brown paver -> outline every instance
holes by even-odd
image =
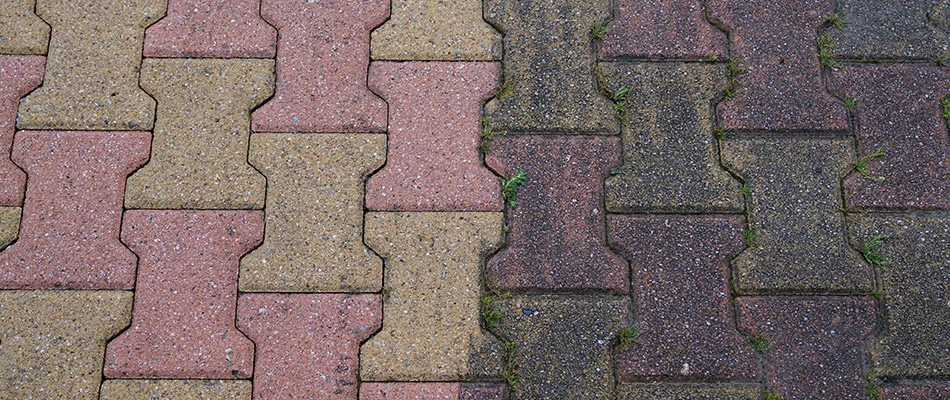
[[[929,61],[941,54],[945,57],[950,56],[950,37],[945,30],[950,26],[944,19],[942,30],[940,22],[941,11],[946,15],[950,6],[945,0],[927,0],[910,2],[899,0],[842,0],[837,2],[837,14],[847,23],[839,28],[827,30],[833,39],[832,54],[839,58],[865,60],[924,59]]]
[[[839,180],[850,168],[852,157],[852,141],[848,138],[800,138],[796,137],[750,138],[737,138],[724,139],[721,154],[726,167],[735,172],[749,186],[749,224],[755,237],[748,240],[750,246],[734,260],[738,290],[744,293],[755,293],[773,290],[803,293],[835,291],[870,291],[873,274],[857,253],[848,246]]]
[[[742,212],[743,206],[739,183],[720,167],[716,139],[713,132],[715,116],[710,106],[728,84],[725,72],[721,66],[674,63],[600,63],[600,70],[610,76],[609,92],[614,93],[622,87],[630,89],[626,103],[629,116],[622,127],[624,165],[613,173],[605,182],[606,207],[609,212]]]
[[[366,88],[366,75],[369,62],[370,31],[384,22],[389,14],[390,0],[337,0],[305,1],[262,0],[261,11],[263,18],[278,29],[277,66],[277,90],[275,96],[253,113],[253,131],[258,132],[318,132],[327,133],[350,132],[385,132],[387,112],[386,103]]]
[[[0,206],[22,206],[26,174],[15,165],[9,157],[14,139],[16,115],[20,98],[38,86],[42,82],[45,66],[45,57],[37,56],[0,56]]]
[[[357,383],[359,344],[379,329],[382,319],[382,308],[379,295],[303,294],[247,294],[240,297],[238,305],[237,326],[256,343],[256,360],[254,366],[254,397],[262,399],[355,399],[357,395]]]
[[[931,382],[927,382],[921,385],[904,385],[884,386],[879,389],[882,400],[916,400],[920,399],[939,400],[945,400],[950,399],[950,383],[944,382],[935,383]]]
[[[252,400],[252,385],[250,381],[243,380],[123,380],[107,380],[103,382],[99,399],[104,400],[241,400]]]
[[[876,318],[874,302],[868,297],[830,297],[744,297],[737,299],[739,326],[748,333],[765,337],[769,346],[766,371],[768,386],[772,392],[784,398],[795,399],[804,398],[867,399],[862,361],[862,344],[874,327]]]
[[[254,134],[251,139],[250,162],[268,178],[266,231],[263,245],[241,260],[240,290],[254,292],[364,292],[380,290],[382,283],[382,260],[363,245],[362,239],[363,225],[363,184],[365,177],[385,163],[386,136],[381,134],[357,134],[335,135],[313,134]]]
[[[605,59],[705,59],[712,55],[721,56],[728,54],[726,37],[724,33],[713,26],[704,17],[704,7],[701,0],[618,0],[616,12],[603,39],[598,48],[598,58]]]
[[[155,101],[138,86],[144,31],[165,13],[165,0],[124,0],[102,1],[37,0],[36,13],[53,27],[49,45],[46,73],[42,86],[24,99],[20,104],[17,128],[23,129],[86,130],[152,130],[155,114]]]
[[[6,0],[0,6],[0,54],[12,54],[21,55],[46,53],[49,40],[50,27],[34,13],[36,3],[35,0]]]
[[[0,294],[0,380],[0,399],[97,399],[100,384],[104,349],[107,340],[128,326],[132,304],[132,293],[121,291],[14,291],[2,290]]]
[[[494,93],[500,71],[500,64],[484,62],[374,62],[370,67],[370,87],[388,101],[390,109],[389,130],[389,154],[385,167],[370,178],[366,190],[367,207],[372,210],[391,211],[501,211],[503,207],[498,179],[481,164],[478,148],[481,125],[480,105]]]
[[[508,400],[506,388],[503,384],[488,384],[441,382],[413,382],[409,383],[397,382],[368,382],[360,385],[360,400],[385,400],[390,399],[413,400]]]
[[[213,58],[273,58],[276,52],[277,30],[260,18],[260,0],[232,0],[224,2],[208,0],[169,0],[166,16],[146,31],[143,51],[146,57]]]
[[[619,384],[618,399],[623,400],[761,400],[763,390],[760,385],[751,383],[655,383],[629,383]]]
[[[142,87],[156,98],[159,105],[150,163],[129,177],[125,203],[128,208],[176,209],[261,209],[264,205],[265,177],[247,163],[250,110],[273,94],[273,60],[172,59],[148,59],[143,63]]]
[[[744,246],[740,231],[744,219],[740,216],[725,217],[705,216],[629,216],[611,215],[608,220],[609,244],[632,262],[632,280],[637,308],[637,323],[642,332],[637,343],[617,350],[617,377],[622,381],[650,379],[733,380],[755,380],[758,372],[757,360],[748,340],[735,329],[735,320],[729,304],[729,262]]]
[[[502,36],[482,18],[482,1],[474,0],[423,1],[411,0],[393,0],[391,18],[372,33],[371,55],[374,60],[405,60],[486,61],[502,59]]]
[[[149,152],[149,132],[37,131],[19,131],[16,136],[12,159],[29,174],[18,241],[0,254],[0,288],[15,289],[130,289],[134,286],[136,257],[119,240],[125,178],[147,160]]]
[[[0,250],[5,248],[16,240],[18,236],[20,221],[22,210],[20,207],[0,207]]]
[[[501,368],[502,344],[481,330],[479,325],[480,271],[484,256],[497,249],[501,242],[502,213],[367,213],[364,241],[385,260],[383,298],[383,329],[362,346],[360,356],[360,376],[363,381],[448,381],[496,378]]]
[[[832,0],[799,0],[780,2],[757,0],[711,0],[708,5],[710,17],[729,31],[732,44],[731,56],[738,61],[745,72],[738,77],[740,87],[733,99],[725,100],[717,106],[721,124],[726,128],[745,131],[787,132],[792,131],[827,132],[831,131],[840,132],[848,129],[848,120],[845,107],[825,91],[822,80],[817,41],[819,28],[834,9]]]
[[[603,199],[603,181],[610,169],[619,166],[619,138],[590,136],[507,136],[496,139],[486,160],[487,164],[500,175],[510,178],[523,170],[527,176],[527,184],[517,188],[516,206],[510,210],[507,224],[510,229],[508,246],[488,262],[488,275],[490,283],[501,290],[528,289],[556,290],[561,289],[600,289],[626,293],[629,289],[627,263],[608,248],[605,242],[605,213]]]
[[[104,375],[108,378],[234,379],[251,377],[254,351],[254,344],[234,327],[239,258],[260,242],[263,234],[263,213],[259,211],[206,211],[142,210],[126,212],[123,224],[122,239],[139,257],[133,322],[131,327],[108,344]]]

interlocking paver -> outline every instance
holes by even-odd
[[[704,14],[704,8],[701,0],[618,0],[616,13],[598,49],[598,56],[602,59],[706,59],[712,55],[723,56],[727,54],[727,42],[725,34],[706,21]]]
[[[387,104],[366,88],[366,75],[369,62],[370,31],[385,21],[389,13],[390,0],[332,0],[310,1],[262,0],[261,11],[263,18],[278,29],[277,66],[277,90],[274,97],[253,113],[253,130],[257,132],[319,132],[326,133],[349,132],[382,132],[386,130]]]
[[[129,177],[125,204],[129,208],[172,209],[261,209],[264,205],[265,177],[247,163],[250,110],[270,96],[274,89],[272,60],[170,59],[146,59],[142,69],[142,87],[156,98],[159,105],[150,163]]]
[[[42,82],[45,66],[45,58],[38,56],[0,56],[0,156],[0,201],[0,206],[22,206],[24,188],[26,177],[25,173],[16,166],[8,156],[11,152],[14,139],[16,115],[20,98],[38,86]]]
[[[107,380],[103,382],[99,399],[104,400],[156,400],[160,399],[175,400],[252,400],[251,381],[243,380],[122,380]]]
[[[950,209],[950,145],[947,138],[947,125],[941,114],[940,102],[950,91],[950,68],[921,65],[847,65],[833,75],[834,86],[848,97],[857,100],[857,119],[858,157],[865,157],[880,150],[885,155],[865,162],[867,177],[855,170],[845,181],[845,193],[849,208],[864,210]]]
[[[855,251],[848,246],[839,180],[849,168],[852,159],[851,139],[781,137],[767,138],[734,137],[723,141],[722,156],[725,165],[743,179],[749,189],[749,225],[745,228],[749,247],[734,260],[738,289],[746,294],[774,290],[797,292],[856,291],[870,292],[873,274]]]
[[[385,260],[383,298],[383,329],[362,346],[360,356],[360,376],[363,381],[451,381],[477,378],[496,377],[501,367],[502,344],[481,330],[479,325],[480,271],[484,256],[495,250],[501,243],[502,213],[373,213],[366,214],[364,241]]]
[[[103,1],[37,0],[36,13],[52,26],[44,85],[25,98],[20,105],[17,125],[19,129],[93,130],[152,130],[155,114],[155,101],[138,86],[144,31],[165,13],[165,0],[115,0]]]
[[[119,240],[125,178],[147,160],[149,151],[149,132],[37,131],[19,131],[16,136],[12,155],[15,162],[27,172],[29,180],[26,190],[19,240],[0,254],[0,287],[18,289],[130,289],[134,286],[136,257]]]
[[[758,371],[757,359],[747,340],[735,328],[735,320],[729,306],[729,260],[744,247],[740,231],[742,217],[684,216],[627,216],[611,215],[608,220],[609,244],[632,262],[632,280],[637,308],[636,320],[643,333],[639,337],[639,343],[619,349],[617,353],[618,377],[621,381],[664,378],[703,380],[755,379]]]
[[[166,16],[146,31],[143,51],[146,57],[215,58],[273,58],[276,52],[277,30],[260,18],[260,0],[232,0],[225,2],[206,0],[169,0]]]
[[[825,91],[821,75],[821,66],[818,56],[817,31],[833,8],[832,0],[799,0],[780,2],[757,0],[710,0],[709,15],[729,30],[732,43],[731,56],[738,60],[745,72],[738,77],[740,86],[735,98],[724,100],[717,108],[722,126],[730,129],[759,132],[816,131],[845,131],[848,127],[846,108]]]
[[[49,41],[50,27],[34,13],[35,7],[35,0],[6,0],[0,6],[0,54],[45,54]]]
[[[369,179],[366,190],[367,207],[372,210],[399,211],[501,211],[503,207],[498,179],[481,164],[479,155],[480,105],[494,93],[500,71],[500,64],[483,62],[374,62],[370,67],[370,87],[386,99],[390,107],[389,132],[389,153],[386,166]]]
[[[379,291],[382,284],[382,260],[363,245],[362,239],[363,217],[363,182],[367,175],[385,163],[386,136],[379,134],[326,135],[322,134],[254,134],[251,139],[250,162],[268,177],[266,230],[263,245],[241,260],[240,290],[254,292],[306,292]]]
[[[919,399],[940,400],[945,400],[950,399],[950,383],[941,382],[937,383],[928,382],[921,385],[906,385],[884,386],[879,389],[880,395],[882,400],[915,400]]]
[[[867,399],[862,363],[862,344],[875,326],[875,305],[871,298],[834,296],[836,297],[744,297],[737,299],[739,326],[751,334],[760,335],[768,341],[767,381],[771,391],[783,398],[795,399],[804,398]]]
[[[42,398],[47,399],[97,399],[101,377],[103,354],[106,341],[129,324],[133,293],[121,291],[14,291],[2,290],[0,294],[0,393],[0,399],[11,400]]]
[[[476,0],[423,1],[413,0],[393,0],[391,18],[372,33],[371,55],[374,60],[485,61],[500,59],[502,54],[502,36],[482,18],[482,1]]]
[[[361,385],[360,390],[360,398],[364,400],[383,400],[392,399],[415,400],[499,400],[508,399],[507,392],[503,384],[456,383],[448,382],[421,382],[403,383],[399,382],[389,383],[368,382]]]
[[[504,74],[509,93],[502,95],[488,103],[486,110],[493,126],[498,130],[521,132],[615,134],[620,130],[612,104],[597,91],[593,70],[594,54],[589,28],[595,23],[607,19],[610,14],[610,0],[485,0],[485,19],[504,32]]]
[[[837,14],[845,23],[839,28],[827,30],[833,39],[831,52],[834,56],[847,59],[869,60],[918,59],[932,60],[939,55],[950,56],[950,37],[945,30],[950,24],[941,29],[939,16],[942,7],[945,11],[948,6],[946,0],[927,0],[910,2],[898,0],[842,0],[837,2]]]
[[[669,383],[626,383],[620,385],[618,399],[625,400],[758,400],[762,398],[762,390],[761,385],[750,383]]]
[[[606,207],[609,212],[741,212],[743,207],[739,183],[719,166],[718,150],[714,133],[714,115],[710,105],[728,84],[723,68],[718,66],[674,63],[600,63],[601,70],[610,76],[610,93],[625,87],[630,89],[626,103],[629,115],[622,127],[624,165],[605,182]]]
[[[382,309],[379,295],[303,294],[246,294],[241,296],[238,305],[237,326],[256,343],[256,359],[254,367],[254,397],[262,399],[353,399],[357,397],[357,377],[359,345],[379,329],[382,318]]]
[[[239,258],[261,242],[264,227],[263,213],[259,211],[212,211],[136,210],[126,212],[122,233],[123,240],[139,257],[132,326],[108,344],[104,375],[109,378],[234,379],[250,377],[253,363],[254,344],[234,327]]]
[[[629,290],[628,267],[625,261],[611,251],[605,244],[605,213],[603,199],[603,180],[611,168],[619,166],[619,138],[590,136],[504,136],[496,140],[485,162],[503,177],[511,177],[524,170],[528,182],[517,190],[516,206],[509,211],[509,245],[489,261],[488,272],[490,283],[502,290],[525,289],[598,289],[625,292]]]
[[[22,210],[20,207],[0,207],[0,250],[5,248],[16,240],[18,236],[20,221]]]

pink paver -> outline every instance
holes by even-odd
[[[390,0],[332,0],[310,1],[262,0],[261,13],[264,19],[276,27],[279,33],[276,64],[277,72],[277,89],[274,97],[252,114],[252,129],[257,132],[302,132],[325,133],[348,132],[385,132],[387,114],[386,103],[366,88],[366,76],[369,59],[371,30],[383,23],[389,15]]]
[[[119,240],[126,176],[146,162],[149,152],[150,134],[146,132],[122,132],[62,131],[58,132],[22,131],[16,134],[12,157],[29,175],[23,210],[19,240],[0,254],[0,289],[131,289],[134,285],[136,257]]]
[[[505,384],[487,384],[440,382],[364,382],[360,388],[360,400],[388,400],[392,399],[407,400],[502,400],[508,398]]]
[[[706,21],[703,14],[704,8],[701,0],[654,0],[650,1],[636,0],[617,0],[617,11],[599,48],[598,57],[606,59],[641,58],[654,59],[660,58],[687,59],[707,58],[711,55],[727,55],[726,35]]]
[[[261,242],[264,228],[263,211],[210,211],[138,210],[125,212],[122,235],[123,240],[140,258],[131,328],[110,342],[106,352],[105,377],[110,378],[229,379],[247,378],[252,374],[254,344],[234,327],[239,258]]]
[[[709,13],[712,19],[729,29],[732,42],[732,57],[737,60],[745,72],[738,77],[740,87],[735,98],[723,101],[718,107],[721,124],[725,128],[743,131],[765,131],[774,132],[805,131],[840,132],[848,129],[847,111],[842,104],[827,93],[823,85],[816,41],[818,36],[817,31],[834,9],[832,0],[798,0],[778,2],[762,0],[710,0]]]
[[[260,0],[169,0],[167,8],[167,13],[165,17],[146,31],[144,46],[144,56],[149,57],[246,58],[273,58],[276,51],[277,31],[259,17]]]
[[[486,160],[488,166],[504,177],[512,177],[522,169],[527,175],[527,184],[517,188],[516,206],[509,213],[509,245],[488,262],[489,279],[501,290],[524,289],[603,289],[625,293],[629,291],[627,263],[606,246],[603,182],[610,169],[620,165],[620,139],[615,137],[529,135],[525,136],[507,136],[496,139]]]
[[[357,395],[357,379],[359,344],[381,328],[382,308],[380,296],[375,294],[357,295],[329,294],[245,294],[239,298],[237,326],[255,342],[257,347],[254,377],[254,399],[355,399]]]
[[[388,154],[387,165],[368,180],[366,191],[366,206],[372,210],[397,211],[501,211],[503,207],[498,179],[481,164],[478,147],[482,103],[493,95],[500,72],[500,64],[489,62],[374,62],[370,68],[370,87],[386,99],[390,107]]]
[[[10,56],[0,55],[0,206],[21,206],[23,199],[23,193],[26,177],[25,173],[16,166],[9,158],[14,137],[16,116],[20,98],[24,96],[42,83],[45,66],[45,57],[39,56]]]

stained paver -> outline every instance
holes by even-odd
[[[240,297],[238,305],[237,326],[256,343],[256,359],[254,365],[254,397],[262,399],[353,399],[357,397],[357,377],[359,345],[379,329],[382,319],[382,308],[379,295],[303,294],[247,294]]]
[[[10,289],[130,289],[134,286],[136,257],[119,240],[125,178],[147,160],[149,152],[149,132],[19,131],[16,136],[12,156],[14,161],[28,173],[29,180],[26,190],[19,240],[0,254],[0,287]]]
[[[503,207],[498,179],[481,164],[478,148],[481,125],[480,105],[494,93],[500,71],[500,64],[481,62],[374,62],[370,67],[370,87],[388,101],[390,109],[389,130],[389,154],[385,167],[370,178],[366,188],[367,207],[372,210],[397,211],[501,211]]]
[[[501,400],[508,399],[506,388],[503,384],[487,384],[442,382],[384,383],[371,382],[360,385],[360,398],[364,400],[380,400],[393,399],[416,400]]]
[[[231,400],[251,400],[252,388],[251,382],[246,380],[134,380],[122,379],[120,380],[106,380],[102,386],[99,399],[104,400]]]
[[[807,131],[812,132],[844,131],[849,127],[845,107],[828,93],[823,85],[817,42],[819,28],[834,10],[832,0],[799,0],[781,3],[758,0],[713,0],[708,3],[710,17],[730,32],[731,54],[745,72],[738,77],[740,87],[734,98],[724,100],[717,108],[723,128],[754,132],[764,131],[773,132]]]
[[[18,129],[88,130],[152,130],[155,114],[155,101],[138,86],[144,33],[145,29],[164,14],[166,1],[162,0],[131,1],[127,0],[78,2],[70,0],[37,0],[36,13],[52,26],[44,84],[21,102],[17,124]]]
[[[799,293],[837,291],[855,291],[870,292],[873,274],[857,253],[848,246],[839,181],[849,169],[852,159],[851,140],[842,138],[763,138],[733,137],[722,142],[722,157],[726,167],[735,172],[749,188],[749,219],[744,231],[749,247],[734,260],[738,289],[746,294],[774,290]]]
[[[42,83],[45,65],[45,58],[40,56],[0,56],[0,156],[0,201],[0,206],[18,206],[22,205],[24,187],[26,178],[25,173],[16,166],[9,157],[14,139],[16,115],[20,98],[24,96]]]
[[[50,27],[40,18],[34,12],[36,4],[36,0],[9,0],[0,5],[0,54],[46,54],[49,39]]]
[[[617,350],[617,370],[620,381],[664,378],[702,380],[755,380],[758,372],[757,360],[747,339],[736,330],[734,317],[729,305],[729,262],[744,246],[740,233],[743,217],[681,216],[627,216],[611,215],[608,221],[609,243],[631,262],[637,325],[642,331],[637,343]]]
[[[277,30],[260,18],[260,0],[233,0],[226,2],[220,2],[208,0],[169,0],[165,17],[146,30],[143,53],[147,57],[210,58],[273,58],[276,52]]]
[[[501,368],[502,345],[481,329],[479,323],[480,271],[484,256],[499,248],[502,223],[502,213],[374,213],[366,215],[364,241],[385,260],[383,298],[383,329],[362,346],[360,354],[360,376],[363,381],[444,381],[496,379]]]
[[[619,127],[613,105],[597,91],[593,70],[594,54],[589,28],[595,23],[606,20],[610,15],[610,0],[485,0],[485,19],[504,32],[504,78],[507,84],[500,96],[487,104],[486,110],[494,129],[511,132],[617,134]]]
[[[847,97],[856,100],[858,156],[865,157],[878,151],[883,151],[883,156],[867,160],[864,167],[867,176],[855,170],[845,181],[845,195],[850,209],[881,211],[885,210],[950,209],[950,143],[948,143],[946,122],[941,115],[940,101],[950,92],[950,68],[921,65],[892,65],[847,65],[833,75],[834,86]]]
[[[320,134],[254,134],[251,139],[250,162],[268,178],[266,213],[267,228],[263,245],[241,260],[240,287],[243,292],[367,292],[380,290],[382,283],[382,260],[363,245],[363,182],[367,175],[385,163],[386,136],[379,134],[324,135]]]
[[[862,344],[874,328],[876,312],[873,300],[868,297],[836,297],[742,297],[737,300],[739,326],[750,334],[764,336],[769,346],[766,371],[768,385],[771,392],[788,399],[809,398],[867,399],[862,362]]]
[[[485,162],[500,175],[509,178],[523,170],[528,180],[522,187],[516,187],[515,207],[509,209],[507,225],[510,229],[508,246],[488,262],[488,274],[491,285],[503,290],[524,289],[597,289],[625,292],[629,290],[627,263],[608,248],[605,242],[605,212],[602,194],[603,181],[610,169],[619,166],[619,139],[614,137],[580,136],[507,136],[496,139]]]
[[[929,0],[910,2],[895,0],[843,0],[837,2],[837,15],[845,22],[840,28],[827,30],[833,40],[831,52],[834,56],[845,59],[868,60],[917,59],[934,60],[938,55],[949,56],[950,50],[947,44],[950,39],[945,29],[950,26],[944,21],[944,30],[940,26],[940,12],[947,13],[948,6],[945,0]]]
[[[920,399],[943,400],[950,399],[950,383],[941,382],[939,383],[927,382],[921,385],[905,385],[885,386],[878,388],[882,400],[911,400]]]
[[[601,72],[609,75],[609,92],[614,93],[624,87],[630,90],[626,104],[629,116],[622,127],[624,165],[613,172],[605,184],[606,206],[608,211],[624,213],[639,212],[741,212],[743,208],[739,182],[720,167],[716,139],[714,134],[715,116],[710,106],[728,84],[725,71],[721,66],[672,63],[600,63]]]
[[[1,399],[63,398],[96,400],[98,396],[104,348],[107,340],[128,326],[132,304],[132,293],[123,291],[14,291],[2,290],[0,295],[0,383],[3,389],[0,393]]]
[[[21,207],[0,207],[0,250],[5,248],[17,239],[22,211]]]
[[[616,12],[598,48],[598,57],[602,59],[707,59],[713,55],[720,57],[728,54],[728,46],[725,33],[717,29],[704,18],[704,7],[701,0],[673,0],[655,1],[617,0]]]
[[[625,400],[756,400],[761,399],[763,390],[760,385],[752,383],[627,383],[619,385],[618,399]]]
[[[263,18],[278,29],[277,66],[277,90],[273,98],[254,112],[252,129],[257,132],[385,132],[387,114],[386,103],[366,88],[366,75],[369,62],[370,31],[385,21],[389,13],[390,0],[332,0],[308,1],[262,0],[261,11]]]
[[[173,209],[261,209],[264,205],[265,177],[247,163],[250,110],[268,98],[274,91],[273,60],[169,59],[147,59],[142,65],[142,87],[157,99],[159,105],[150,163],[127,179],[126,204],[128,208]]]
[[[261,242],[263,233],[263,213],[259,211],[210,211],[137,210],[125,212],[122,234],[123,241],[139,256],[132,326],[108,344],[104,374],[108,378],[230,379],[251,377],[254,351],[254,344],[234,327],[239,258]]]
[[[430,2],[409,0],[394,0],[390,19],[372,32],[371,57],[376,60],[476,61],[501,60],[502,50],[502,36],[482,18],[482,0],[457,0]]]

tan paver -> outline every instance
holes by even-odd
[[[252,386],[251,381],[243,380],[106,380],[102,385],[100,400],[211,400],[215,399],[226,400],[251,400]]]
[[[500,60],[502,53],[502,36],[482,18],[482,0],[393,0],[390,19],[372,33],[371,56],[373,60],[470,60]]]
[[[35,5],[35,0],[4,0],[0,5],[0,54],[16,54],[20,55],[33,54],[46,54],[49,39],[50,27],[34,13]]]
[[[22,209],[19,207],[0,207],[0,249],[4,249],[11,243],[17,239]]]

